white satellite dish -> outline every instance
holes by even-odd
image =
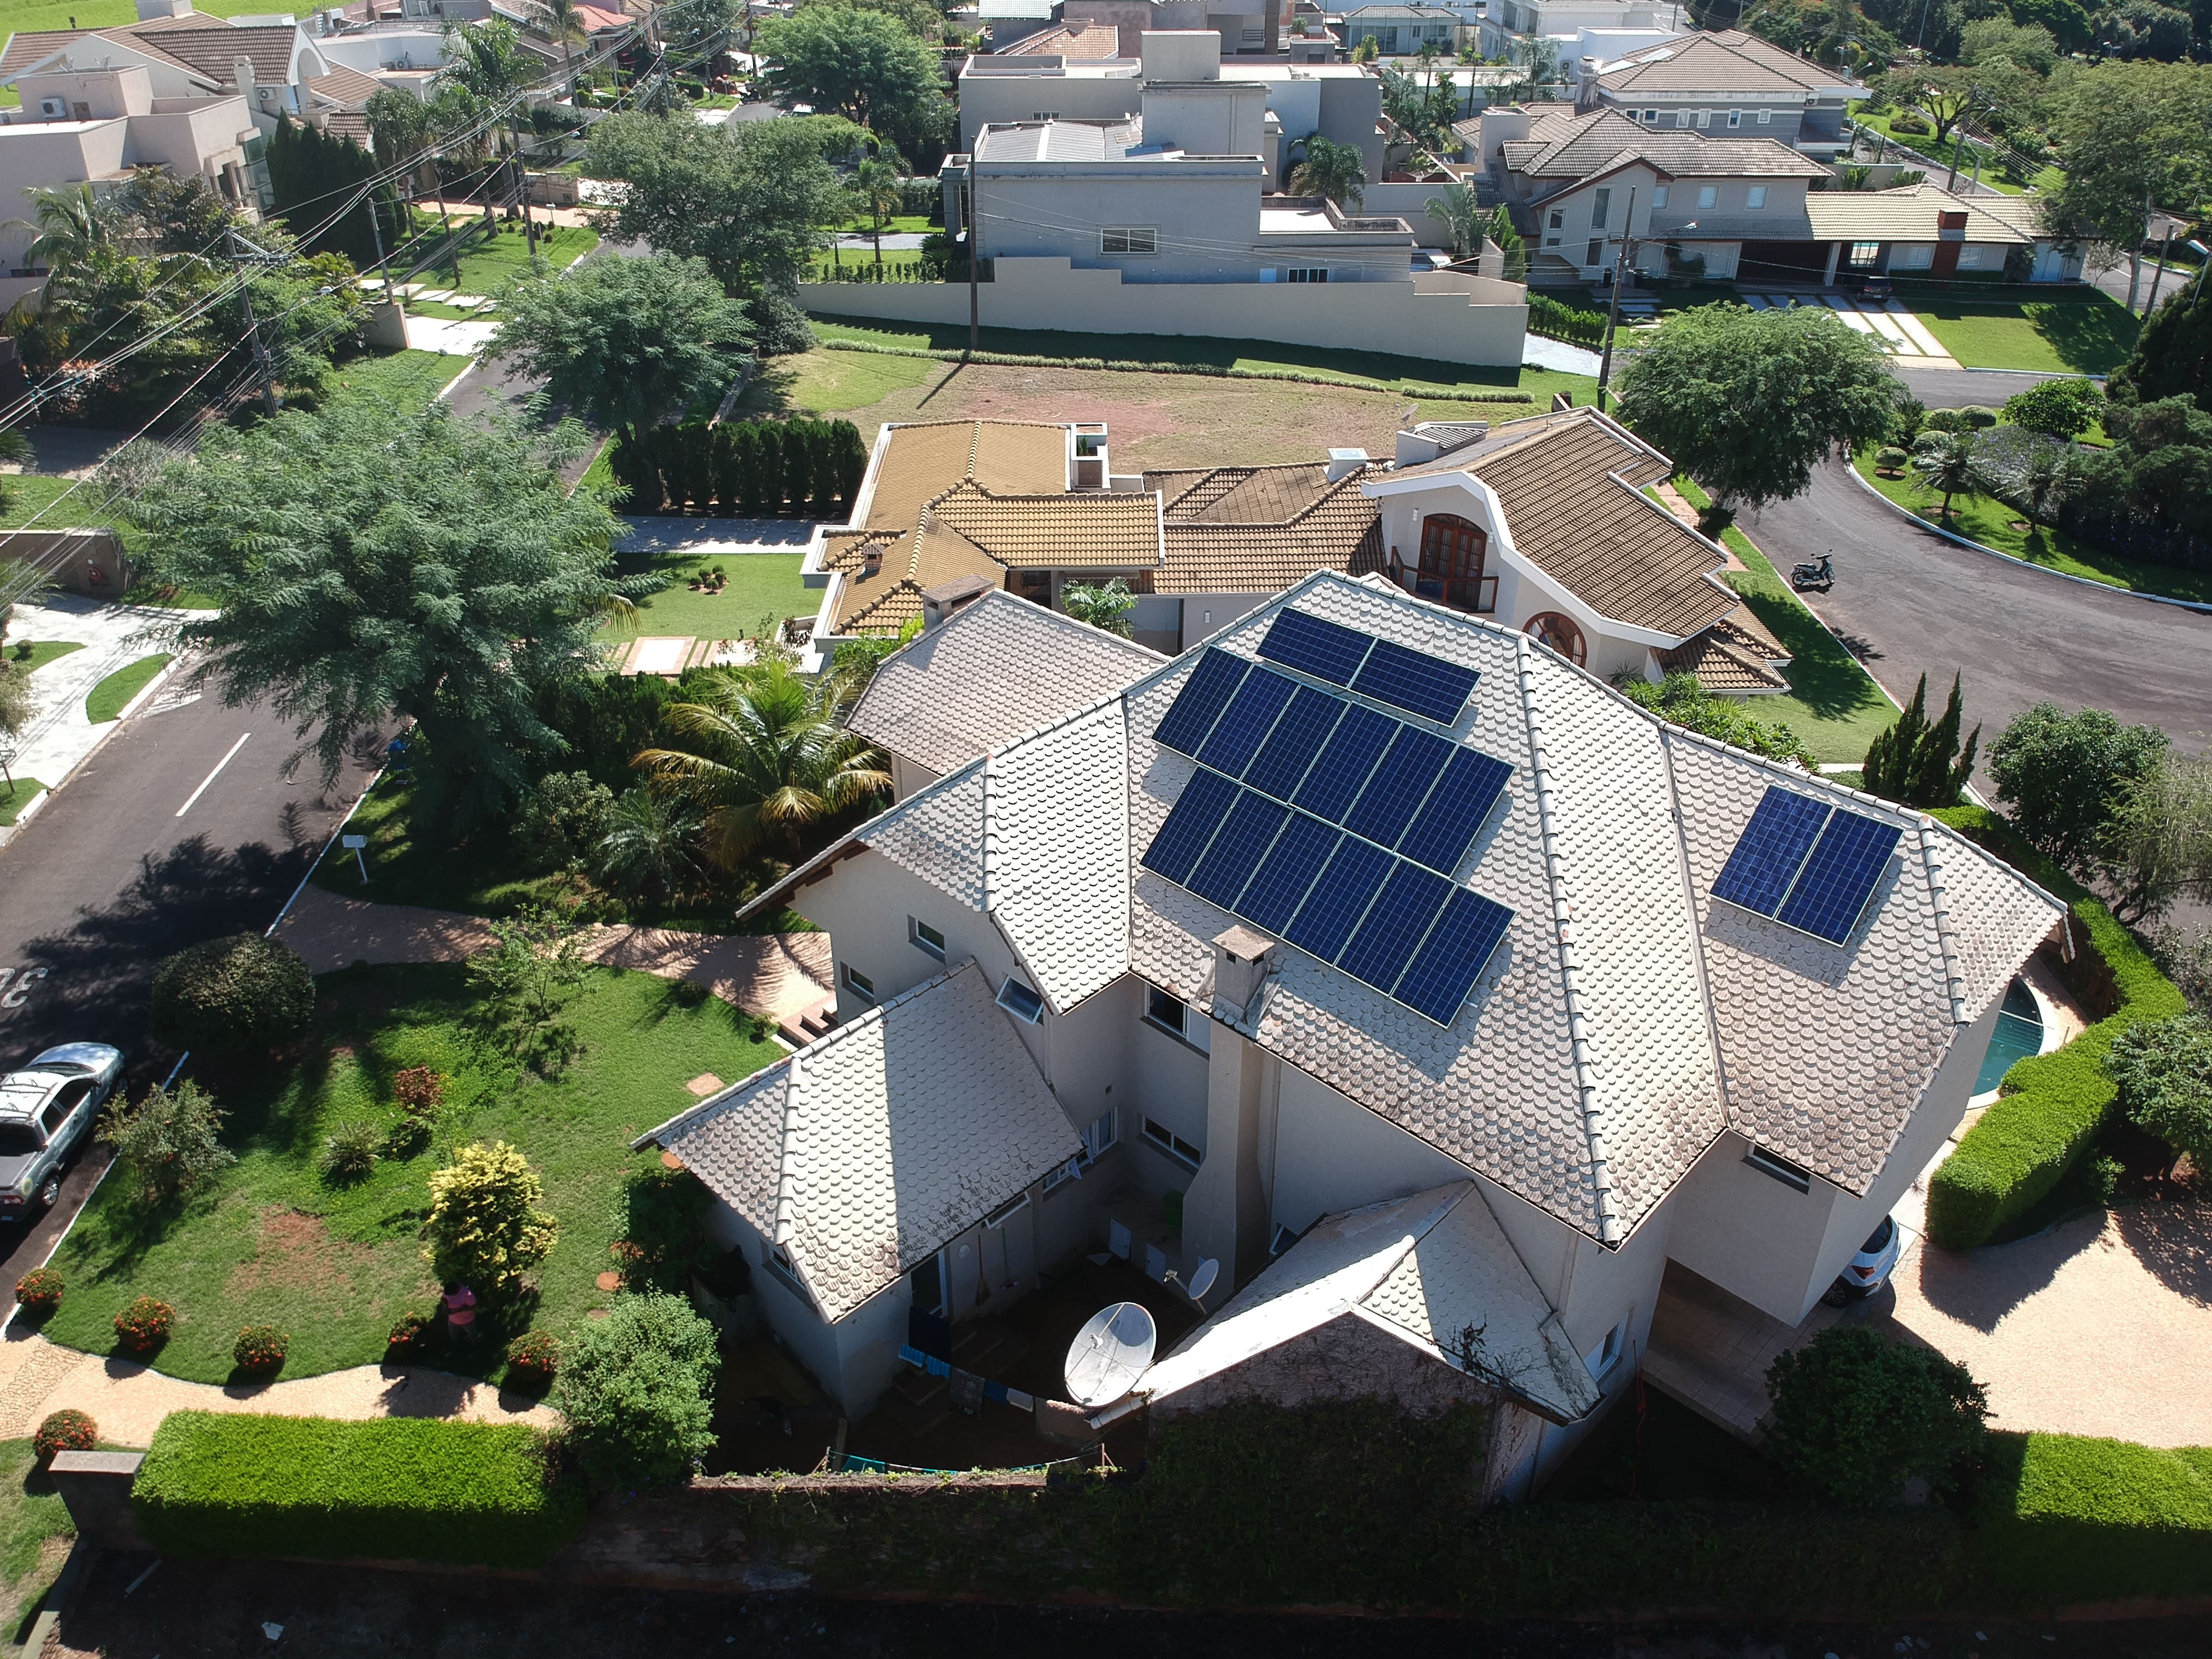
[[[1219,1265],[1218,1259],[1207,1258],[1201,1261],[1194,1270],[1187,1285],[1188,1293],[1194,1301],[1201,1300],[1213,1287],[1218,1275]]]
[[[1072,1343],[1064,1365],[1064,1381],[1072,1401],[1087,1408],[1105,1406],[1126,1395],[1151,1364],[1157,1343],[1157,1328],[1152,1316],[1139,1304],[1123,1302],[1106,1307],[1091,1317]]]

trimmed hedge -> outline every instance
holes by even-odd
[[[1989,1582],[1998,1591],[2043,1605],[2200,1593],[2212,1580],[2212,1447],[2161,1449],[2114,1440],[2049,1434],[1994,1436],[1975,1530]]]
[[[2162,1019],[2184,1010],[2184,1000],[2130,932],[2081,887],[2020,841],[2008,824],[1988,808],[1966,807],[1936,811],[1932,815],[2027,873],[2070,905],[2078,944],[2085,933],[2088,950],[2075,965],[2076,988],[2114,1006],[2114,1012],[2061,1049],[2017,1061],[2002,1079],[2003,1095],[1967,1133],[1931,1180],[1928,1208],[1929,1237],[1944,1249],[1964,1249],[1982,1244],[2046,1196],[2087,1149],[2110,1118],[2118,1091],[2103,1066],[2113,1039],[2136,1022]]]
[[[1607,313],[1581,308],[1532,291],[1528,295],[1528,331],[1595,350],[1602,346],[1608,319]]]
[[[133,1488],[132,1502],[141,1528],[156,1550],[185,1555],[401,1559],[533,1569],[576,1534],[585,1516],[581,1492],[571,1480],[548,1482],[532,1431],[520,1426],[398,1419],[345,1423],[331,1419],[185,1411],[169,1413],[157,1431]]]

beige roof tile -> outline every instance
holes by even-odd
[[[1605,94],[1631,96],[1644,93],[1785,94],[1856,84],[1849,77],[1778,48],[1757,36],[1739,29],[1689,33],[1629,53],[1602,74],[1599,82]]]
[[[1721,696],[1786,693],[1791,689],[1786,678],[1767,665],[1743,645],[1723,634],[1723,624],[1717,624],[1672,649],[1654,653],[1661,671],[1666,674],[1686,673],[1694,675],[1706,691]]]
[[[1966,215],[1961,239],[1971,243],[2024,245],[2034,240],[2033,234],[1966,198],[1951,194],[1935,184],[1926,182],[1889,190],[1868,191],[1824,191],[1808,196],[1805,209],[1815,238],[1820,240],[1936,241],[1940,234],[1939,214],[1961,212]]]
[[[283,85],[291,83],[295,51],[304,37],[295,25],[222,26],[190,28],[173,27],[158,31],[157,49],[221,83],[232,84],[236,58],[249,58],[257,84]]]
[[[343,64],[333,64],[327,74],[312,77],[306,83],[312,92],[335,103],[356,110],[383,88],[382,83],[371,76]]]
[[[1075,1154],[1081,1143],[979,969],[972,962],[869,1012],[643,1138],[669,1149],[756,1230],[783,1248],[827,1320],[842,1319],[1000,1205]]]

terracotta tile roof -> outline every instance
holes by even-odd
[[[1876,191],[1821,191],[1808,195],[1805,209],[1816,239],[1826,240],[1893,240],[1932,242],[1939,240],[1939,213],[1963,211],[1967,215],[1962,240],[1973,243],[2027,245],[2034,240],[2033,229],[2022,229],[2012,219],[1984,207],[1979,199],[1954,195],[1929,182]]]
[[[358,109],[371,96],[383,89],[382,83],[373,77],[345,65],[337,64],[325,75],[312,77],[305,83],[313,93],[339,105]]]
[[[333,137],[350,138],[365,151],[370,148],[370,131],[366,113],[357,110],[337,110],[331,112],[325,122],[325,130]]]
[[[1717,628],[1702,632],[1674,649],[1652,653],[1662,674],[1692,673],[1707,692],[1725,696],[1784,693],[1791,690],[1788,680]]]
[[[1160,562],[1158,502],[1148,493],[1103,493],[997,495],[971,485],[949,491],[933,508],[937,522],[955,530],[1008,568],[1155,568]]]
[[[1059,55],[1072,60],[1098,60],[1119,57],[1119,30],[1112,24],[1087,21],[1060,26],[1027,37],[1004,50],[998,56]]]
[[[1163,493],[1165,560],[1154,587],[1161,593],[1274,592],[1323,569],[1359,576],[1385,567],[1378,510],[1358,489],[1362,480],[1379,474],[1364,469],[1331,484],[1322,465],[1236,467],[1146,474],[1146,487]]]
[[[159,32],[158,50],[224,85],[234,85],[234,61],[241,56],[249,58],[257,84],[285,85],[291,83],[295,52],[302,36],[295,25],[228,26],[189,28],[172,27]]]
[[[1786,664],[1793,659],[1791,653],[1747,604],[1733,611],[1715,624],[1711,631],[1734,642],[1765,664]]]
[[[0,51],[0,77],[12,77],[34,70],[60,49],[92,31],[71,29],[15,31],[9,36],[3,51]]]
[[[1498,494],[1513,547],[1600,613],[1613,620],[1680,636],[1692,635],[1739,607],[1740,599],[1711,574],[1724,567],[1725,556],[1642,493],[1642,487],[1671,476],[1672,465],[1592,410],[1577,409],[1502,424],[1480,444],[1387,476],[1392,478],[1463,472],[1479,478]]]

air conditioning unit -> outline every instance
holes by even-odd
[[[43,119],[63,119],[67,118],[68,112],[65,100],[57,97],[46,97],[40,100],[40,113]]]

